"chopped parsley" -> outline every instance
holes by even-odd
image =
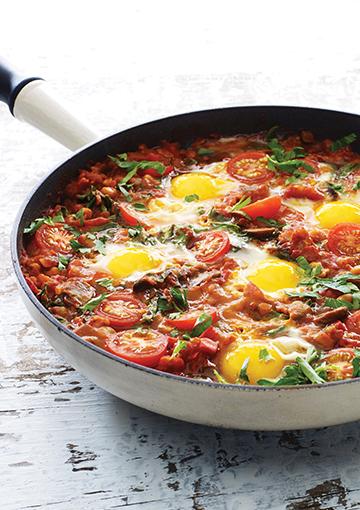
[[[352,376],[355,377],[360,377],[360,351],[357,349],[355,349],[355,356],[352,361],[353,371]]]
[[[190,331],[189,336],[193,338],[198,337],[212,325],[212,316],[206,313],[202,313],[197,320],[195,325],[193,329]]]
[[[109,278],[102,278],[97,280],[96,279],[96,283],[101,286],[106,288],[111,291],[115,290],[115,288],[113,284],[113,280]]]
[[[338,183],[331,182],[327,182],[327,187],[328,185],[329,190],[333,191],[337,193],[342,193],[344,192],[344,188],[342,184]]]
[[[354,142],[357,138],[357,136],[355,133],[351,133],[347,135],[339,139],[338,139],[331,144],[330,149],[331,152],[334,152],[349,145]]]
[[[186,201],[184,202],[189,202],[198,201],[199,199],[199,195],[195,194],[189,194],[191,195],[186,195],[184,199]]]
[[[76,219],[78,219],[80,223],[81,228],[84,224],[84,210],[82,207],[75,215]]]
[[[314,172],[314,168],[303,160],[298,158],[304,158],[306,155],[305,150],[301,147],[295,147],[289,151],[287,151],[282,147],[277,138],[272,138],[268,143],[268,147],[272,150],[272,155],[268,155],[268,168],[274,171],[286,172],[291,173],[298,177],[300,168],[308,172],[312,173]]]
[[[197,152],[199,156],[210,156],[214,154],[214,150],[213,150],[209,148],[199,148]]]
[[[105,299],[110,295],[108,293],[104,293],[91,299],[84,305],[80,307],[80,310],[84,312],[89,311],[91,312],[92,311]]]
[[[323,384],[326,380],[326,374],[323,366],[314,367],[306,360],[298,356],[295,363],[285,366],[284,371],[285,375],[276,381],[272,381],[264,379],[257,380],[257,384],[265,386],[299,385],[306,384]]]
[[[72,248],[75,252],[78,252],[84,254],[89,253],[91,252],[91,248],[83,246],[83,245],[79,243],[76,239],[73,239],[69,241]]]
[[[66,256],[59,253],[58,256],[58,268],[60,271],[65,270],[69,263],[71,258],[70,256]]]
[[[64,222],[64,217],[62,211],[59,211],[57,214],[52,217],[50,217],[50,216],[37,218],[31,222],[29,226],[24,228],[23,232],[25,233],[23,234],[33,234],[44,224],[48,224],[46,225],[54,226],[56,222],[57,223]]]
[[[279,229],[283,227],[283,224],[274,219],[269,219],[261,216],[257,216],[259,217],[256,217],[256,221],[261,223],[268,227]]]
[[[173,358],[177,356],[178,353],[185,349],[186,349],[188,344],[187,341],[183,340],[178,340],[174,347],[172,354],[171,353],[171,358]]]
[[[360,190],[360,179],[353,187],[352,189],[355,191]]]
[[[172,297],[175,308],[179,311],[184,311],[188,309],[187,292],[187,288],[174,287],[170,289],[170,293]]]
[[[144,211],[148,209],[147,208],[144,204],[140,203],[134,203],[132,204],[135,209],[138,210]]]
[[[282,325],[278,327],[273,329],[268,330],[266,333],[267,336],[274,337],[278,335],[280,333],[282,333],[287,330],[287,327],[283,325]]]
[[[118,186],[124,186],[129,182],[131,178],[135,176],[139,170],[153,169],[157,172],[159,176],[163,175],[166,168],[164,164],[158,161],[149,161],[145,160],[141,161],[129,161],[127,158],[127,154],[123,153],[115,156],[110,156],[108,157],[118,166],[128,172],[125,177],[119,181]]]
[[[267,348],[261,348],[259,352],[259,359],[260,361],[264,361],[266,362],[272,360],[270,359],[274,359],[270,354]]]
[[[232,207],[232,211],[236,211],[240,210],[251,203],[251,198],[249,197],[243,197]]]
[[[247,372],[248,367],[250,359],[248,356],[244,361],[240,370],[239,376],[238,377],[238,381],[241,382],[245,382],[249,383],[249,378]]]

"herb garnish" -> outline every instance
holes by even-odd
[[[184,199],[186,203],[187,202],[198,201],[199,199],[199,195],[195,194],[189,194],[191,195],[186,195]]]
[[[352,361],[353,371],[352,376],[355,377],[360,377],[360,350],[356,349],[353,351],[355,352],[355,356]]]
[[[91,250],[91,248],[83,246],[83,245],[79,243],[76,239],[73,239],[69,241],[72,248],[75,252],[78,252],[84,254],[89,253]]]
[[[247,369],[249,364],[250,359],[248,356],[244,361],[240,370],[240,372],[238,378],[239,381],[244,381],[248,383],[249,383],[249,378],[247,373]]]
[[[264,361],[266,362],[272,360],[270,359],[274,359],[273,356],[270,355],[269,351],[265,348],[261,348],[259,352],[259,360]]]
[[[214,150],[213,150],[209,148],[199,148],[197,152],[199,156],[210,156],[214,154]]]
[[[278,327],[273,329],[268,330],[266,333],[267,336],[274,337],[278,335],[278,334],[283,332],[286,331],[287,327],[283,325],[282,325]]]
[[[187,348],[188,343],[184,340],[178,340],[174,347],[171,357],[172,358],[176,357],[178,353]]]
[[[287,172],[294,174],[297,177],[300,168],[313,174],[314,168],[303,160],[298,158],[303,158],[307,155],[302,147],[295,147],[289,151],[286,151],[280,144],[277,138],[273,138],[267,143],[272,152],[272,156],[268,155],[268,168],[274,171]]]
[[[113,280],[108,278],[102,278],[97,280],[96,279],[96,283],[101,286],[106,288],[111,291],[115,290],[115,288],[113,284]]]
[[[258,380],[257,384],[265,386],[299,385],[306,384],[322,384],[326,381],[324,367],[321,365],[317,367],[314,367],[310,364],[317,360],[314,359],[310,360],[305,360],[298,356],[295,363],[288,365],[284,368],[285,375],[276,381],[272,381],[264,379]]]
[[[353,143],[357,138],[357,136],[355,133],[351,133],[341,138],[336,140],[331,144],[330,149],[331,152],[334,152]]]
[[[179,311],[184,311],[188,309],[187,292],[187,288],[174,287],[170,289],[170,293],[172,297],[175,308]]]
[[[240,210],[245,207],[251,203],[251,198],[249,197],[243,197],[232,207],[231,211],[236,211]]]
[[[193,329],[189,332],[189,337],[195,338],[193,337],[198,337],[207,329],[212,325],[212,316],[206,313],[202,313],[198,318]]]
[[[154,169],[160,177],[164,173],[166,168],[164,164],[158,161],[149,161],[145,160],[141,161],[128,161],[126,152],[115,156],[109,156],[111,160],[115,163],[121,168],[128,171],[126,175],[118,184],[118,186],[122,186],[128,183],[131,178],[136,175],[139,170]]]
[[[52,217],[50,217],[50,216],[37,218],[31,222],[29,226],[24,228],[24,234],[32,234],[36,232],[43,224],[48,224],[46,225],[54,226],[56,222],[57,223],[61,222],[62,224],[64,221],[64,217],[62,211],[59,211],[57,214]]]
[[[66,256],[59,253],[58,256],[58,268],[60,271],[65,270],[69,263],[71,259],[71,256]]]
[[[105,299],[110,295],[107,293],[104,294],[102,294],[91,299],[84,305],[80,307],[80,310],[84,312],[87,311],[92,311]]]

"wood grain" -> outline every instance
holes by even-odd
[[[1,315],[0,370],[0,505],[3,510],[56,509],[107,510],[127,507],[137,510],[260,510],[273,509],[304,510],[347,509],[360,508],[359,425],[355,424],[305,432],[259,433],[212,429],[164,418],[130,405],[102,391],[71,368],[53,351],[37,330],[20,301],[9,258],[8,237],[18,206],[41,175],[67,155],[67,151],[30,128],[11,119],[4,106],[0,104],[0,155],[2,199],[0,203]],[[345,74],[339,75],[334,72],[297,76],[282,83],[271,72],[193,73],[159,75],[122,73],[122,78],[112,79],[112,70],[101,68],[98,74],[91,71],[92,48],[100,54],[94,41],[80,60],[65,43],[63,54],[51,39],[48,49],[34,58],[34,68],[44,76],[50,75],[56,83],[55,88],[71,101],[104,134],[150,119],[177,112],[223,105],[266,103],[313,105],[360,111],[360,70],[358,57],[354,50]],[[22,54],[20,46],[9,46],[5,49],[10,57],[16,58]],[[100,48],[105,49],[105,42],[100,42]],[[107,31],[103,26],[99,37]]]

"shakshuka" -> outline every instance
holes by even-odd
[[[360,376],[360,157],[351,147],[357,134],[346,134],[338,140],[316,139],[310,130],[292,134],[275,127],[268,132],[227,137],[214,136],[196,140],[190,147],[164,141],[157,147],[139,146],[137,151],[109,155],[104,161],[91,163],[54,199],[53,205],[25,228],[25,247],[21,255],[22,268],[28,284],[41,303],[60,321],[77,335],[120,358],[164,372],[226,384],[277,385],[317,384]]]

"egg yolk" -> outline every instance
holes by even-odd
[[[212,176],[207,174],[199,173],[189,173],[180,175],[172,179],[171,184],[171,193],[177,198],[183,198],[189,195],[196,194],[199,198],[199,200],[204,200],[216,197],[222,195],[229,187],[230,182]]]
[[[167,211],[172,213],[173,212],[178,212],[184,209],[184,205],[180,203],[176,202],[173,202],[173,203],[157,198],[150,200],[149,205],[148,203],[148,208],[150,212],[157,212],[166,210]]]
[[[107,265],[108,270],[112,273],[113,277],[118,278],[126,277],[138,271],[147,271],[156,268],[161,264],[161,260],[157,259],[151,254],[144,250],[134,248],[133,250],[132,248],[116,253],[115,256],[111,258]]]
[[[300,275],[296,266],[292,263],[276,259],[267,259],[257,265],[253,272],[250,273],[247,277],[248,279],[263,291],[272,292],[288,288],[292,288],[296,287],[300,279]]]
[[[331,228],[339,223],[356,223],[360,224],[360,206],[356,204],[344,201],[335,201],[323,205],[318,208],[315,213],[316,218],[320,224],[324,228]]]
[[[239,378],[241,370],[248,360],[246,371],[250,384],[256,384],[259,379],[274,379],[279,376],[284,366],[285,362],[277,350],[264,342],[247,342],[240,341],[233,343],[224,351],[221,354],[218,361],[218,367],[221,374],[227,382],[231,383],[242,382]]]

